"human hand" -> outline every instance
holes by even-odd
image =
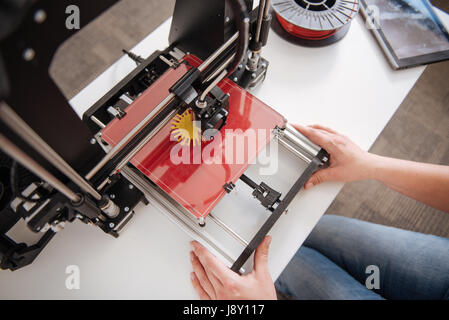
[[[275,288],[268,269],[268,254],[271,237],[267,235],[255,252],[254,261],[254,269],[251,273],[241,276],[231,270],[199,243],[195,241],[191,241],[192,250],[190,257],[194,272],[191,273],[191,283],[202,300],[232,300],[239,299],[260,300],[277,299]]]
[[[330,166],[314,173],[305,185],[305,190],[323,182],[332,181],[348,182],[369,179],[373,176],[374,164],[376,156],[364,151],[347,137],[329,128],[323,126],[317,125],[310,126],[294,125],[295,128],[313,142],[326,150],[330,155]]]

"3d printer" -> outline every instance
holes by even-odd
[[[1,158],[0,265],[2,269],[16,270],[31,263],[52,238],[67,223],[77,219],[97,226],[116,238],[134,214],[134,207],[140,202],[157,202],[175,219],[224,256],[226,252],[201,233],[201,228],[209,220],[244,245],[244,250],[230,267],[236,272],[243,272],[242,267],[312,174],[329,163],[329,155],[290,126],[282,116],[249,93],[247,89],[258,86],[265,78],[269,64],[261,55],[261,49],[266,44],[271,20],[269,0],[260,1],[258,8],[253,9],[253,0],[208,0],[206,5],[202,0],[177,0],[169,38],[170,46],[144,59],[131,52],[123,51],[137,63],[135,69],[85,112],[81,121],[47,73],[56,48],[75,32],[54,26],[64,23],[67,1],[41,1],[6,2],[7,19],[0,35],[3,60],[0,64],[0,147],[5,153]],[[239,179],[253,189],[252,194],[270,213],[266,221],[248,243],[210,212],[220,200],[231,192]],[[262,181],[260,185],[244,174],[250,163],[274,139],[308,165],[285,196]],[[243,145],[245,155],[242,161],[225,161],[226,155],[219,152],[228,142],[245,135],[248,130],[260,132],[255,146]],[[78,0],[69,2],[82,8],[83,26],[117,1],[113,0],[95,1]],[[14,241],[6,234],[22,218],[31,230],[43,236],[32,246]],[[195,151],[209,148],[212,161],[194,161]],[[175,162],[172,158],[187,151],[187,160]],[[242,151],[231,143],[231,153],[238,154]],[[45,12],[45,21],[36,18],[37,12]],[[222,134],[228,131],[235,132],[229,137]]]

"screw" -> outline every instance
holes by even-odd
[[[230,21],[230,17],[226,17],[225,20],[226,24],[227,23]]]
[[[23,56],[24,60],[29,61],[33,60],[35,56],[35,52],[34,49],[30,48],[28,48],[23,52]]]
[[[238,66],[238,69],[242,69],[243,67],[242,63],[241,65],[240,63]]]
[[[254,80],[255,79],[257,75],[255,74],[257,73],[252,73],[251,76]]]
[[[238,78],[236,77],[234,77],[233,81],[236,82],[238,81]]]
[[[115,194],[112,194],[108,197],[110,197],[110,199],[115,199]]]
[[[46,12],[44,10],[40,9],[41,10],[37,10],[34,15],[34,19],[36,23],[40,24],[44,22],[46,20],[47,16]]]
[[[124,210],[125,212],[129,212],[130,208],[129,210],[129,207],[125,207]]]
[[[90,141],[90,142],[93,146],[96,142],[96,139],[94,138],[93,137]]]
[[[116,227],[115,226],[115,224],[111,222],[110,224],[109,222],[109,227],[112,228]]]
[[[267,64],[266,63],[262,63],[261,66],[264,70],[267,66]]]
[[[130,191],[131,190],[135,187],[131,184],[129,186]]]

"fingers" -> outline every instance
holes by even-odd
[[[268,258],[269,248],[272,240],[271,236],[266,236],[259,246],[256,250],[255,252],[254,263],[254,269],[256,273],[263,272],[268,272]]]
[[[329,181],[335,181],[334,170],[333,168],[327,168],[316,172],[312,175],[306,183],[304,187],[305,190],[312,188],[312,187],[324,182]]]
[[[316,124],[308,126],[315,129],[316,129],[325,131],[329,133],[335,134],[339,134],[336,131],[328,127],[322,125]]]
[[[214,287],[211,282],[204,269],[197,257],[191,251],[190,256],[193,269],[193,270],[200,285],[207,294],[211,299],[215,299],[216,295]]]
[[[211,300],[210,296],[207,293],[203,288],[200,283],[195,273],[193,271],[190,276],[192,284],[195,290],[199,296],[201,300]]]
[[[310,140],[314,143],[322,147],[331,153],[333,148],[332,149],[333,146],[331,142],[330,137],[326,132],[324,132],[320,129],[316,129],[312,127],[310,127],[299,125],[293,125],[294,127]]]
[[[235,278],[237,275],[233,272],[217,258],[206,249],[202,245],[195,241],[191,242],[192,249],[196,256],[198,258],[205,270],[212,273],[215,276],[223,283],[225,279],[230,277]]]

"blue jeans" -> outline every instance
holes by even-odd
[[[304,244],[297,252],[275,283],[277,290],[297,299],[449,299],[449,239],[399,229],[334,215],[325,215],[321,219]],[[378,272],[366,268],[373,265],[377,267]],[[380,287],[368,289],[366,283]],[[377,286],[373,277],[378,275]]]

